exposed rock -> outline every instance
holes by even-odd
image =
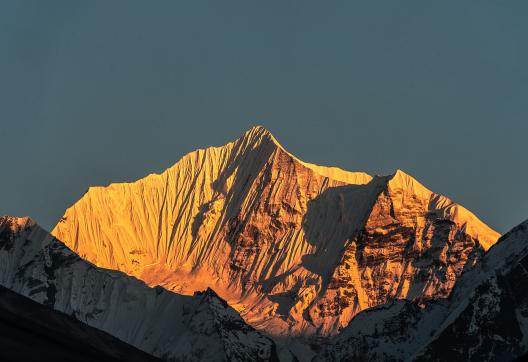
[[[161,285],[167,289],[190,295],[210,286],[239,311],[247,322],[274,335],[327,335],[337,333],[361,310],[398,299],[427,301],[447,297],[461,272],[473,265],[499,236],[467,210],[445,197],[432,192],[402,171],[383,177],[308,164],[292,156],[263,127],[255,127],[245,133],[243,137],[222,147],[213,147],[192,152],[161,174],[153,174],[133,183],[112,184],[107,187],[91,187],[85,195],[67,211],[53,231],[54,235],[84,258],[101,267],[119,270],[140,278],[150,285]]]
[[[405,361],[511,361],[528,353],[528,293],[525,286],[528,281],[528,220],[502,237],[474,268],[466,270],[462,275],[448,298],[433,302],[424,307],[415,302],[403,301],[396,301],[364,311],[357,315],[341,334],[320,350],[316,361],[378,360]]]
[[[149,288],[144,282],[117,271],[103,269],[83,260],[59,241],[29,219],[24,220],[3,216],[0,220],[0,284],[39,303],[72,316],[82,322],[106,332],[146,352],[168,361],[273,361],[277,359],[274,342],[244,323],[239,315],[212,291],[192,296],[179,295],[168,291],[161,287]]]

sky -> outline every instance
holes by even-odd
[[[433,190],[461,203],[502,234],[528,217],[528,26],[526,1],[249,1],[4,1],[0,2],[0,153],[4,160],[0,181],[0,214],[29,216],[50,230],[64,212],[91,186],[138,179],[152,172],[160,173],[191,150],[229,142],[258,123],[269,129],[284,147],[304,161],[374,174],[389,174],[401,168]]]

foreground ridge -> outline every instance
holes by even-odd
[[[434,193],[400,170],[389,176],[376,176],[306,163],[287,152],[265,128],[258,126],[249,130],[240,138],[222,147],[212,147],[191,152],[161,174],[153,174],[133,183],[112,184],[107,187],[93,187],[67,211],[52,233],[81,256],[100,267],[119,270],[143,280],[151,286],[157,285],[187,295],[211,287],[239,311],[248,323],[273,335],[329,335],[338,333],[360,311],[398,299],[428,301],[447,297],[462,272],[475,264],[498,238],[498,234],[466,209],[444,196]]]
[[[465,272],[460,279],[449,298],[431,303],[424,309],[409,301],[397,301],[360,313],[336,338],[321,349],[315,361],[379,360],[405,361],[462,361],[510,361],[522,356],[526,357],[528,347],[525,342],[528,335],[528,294],[525,287],[528,277],[526,268],[528,264],[528,219],[503,236],[474,268]]]
[[[27,218],[0,217],[0,285],[43,305],[72,316],[81,322],[106,332],[146,352],[166,360],[256,361],[273,361],[277,360],[274,342],[244,323],[239,315],[212,291],[192,296],[185,296],[169,292],[160,287],[150,288],[141,281],[117,271],[103,269],[83,260],[54,237]]]
[[[141,351],[97,329],[88,326],[65,314],[53,310],[11,291],[4,287],[0,286],[0,345],[0,358],[4,361],[27,361],[31,360],[48,361],[120,361],[155,362],[160,360]]]

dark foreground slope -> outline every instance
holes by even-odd
[[[0,360],[5,361],[129,361],[138,361],[152,362],[160,360],[104,332],[80,322],[74,318],[63,313],[55,311],[16,293],[0,285]]]

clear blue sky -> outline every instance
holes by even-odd
[[[437,192],[445,194],[470,209],[501,233],[528,217],[528,1],[520,1],[222,1],[4,1],[0,2],[0,151],[4,161],[0,179],[0,214],[28,215],[50,229],[65,209],[80,197],[89,186],[134,180],[154,171],[158,173],[195,148],[227,143],[256,123],[266,126],[286,148],[305,161],[385,175],[400,167]]]

